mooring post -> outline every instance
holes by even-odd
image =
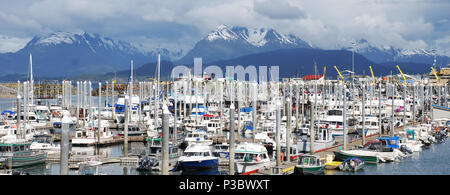
[[[231,95],[230,114],[230,124],[229,143],[229,175],[234,175],[235,173],[234,161],[235,157],[235,129],[234,124],[235,120],[235,108],[233,98],[234,91],[233,90],[233,85],[231,85]]]
[[[286,105],[287,117],[287,121],[286,138],[286,161],[289,162],[290,162],[290,151],[291,145],[290,141],[291,137],[290,138],[291,130],[291,120],[292,110],[291,99],[289,96],[286,101],[287,107]]]
[[[101,111],[102,107],[101,100],[101,82],[99,82],[99,86],[98,99],[99,104],[98,107],[98,122],[97,139],[97,154],[99,154],[100,135],[101,125]],[[86,118],[86,114],[84,111],[83,116],[84,114],[84,118]]]
[[[281,166],[281,147],[280,142],[281,118],[281,106],[279,100],[277,100],[276,107],[276,167]]]
[[[163,130],[162,135],[162,175],[169,175],[168,171],[169,171],[169,125],[169,117],[170,113],[168,109],[166,104],[164,102],[163,107],[162,127]]]
[[[124,136],[124,146],[123,150],[124,154],[124,157],[128,157],[128,132],[129,114],[129,99],[132,97],[130,96],[129,96],[125,98],[125,102],[124,119],[125,117],[124,126],[124,130],[123,128]]]
[[[362,145],[365,145],[366,141],[365,139],[366,135],[365,128],[366,128],[365,123],[365,97],[366,99],[365,94],[365,86],[363,83],[362,88],[362,115],[361,113],[362,121]]]
[[[347,150],[347,141],[348,143],[347,136],[347,132],[346,115],[347,106],[346,103],[346,90],[345,92],[346,87],[345,84],[342,88],[343,102],[343,145],[344,150]]]
[[[69,149],[69,135],[70,125],[72,122],[70,118],[67,114],[65,114],[61,121],[62,123],[61,139],[60,150],[60,175],[68,175],[68,167]]]
[[[379,86],[378,93],[378,114],[379,130],[379,134],[381,137],[382,133],[382,127],[381,112],[381,82],[377,85]]]

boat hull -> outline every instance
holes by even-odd
[[[15,168],[31,166],[45,163],[47,154],[43,152],[42,153],[36,154],[22,155],[18,156],[14,155],[12,158],[12,166],[11,168]],[[9,169],[9,163],[6,163],[6,167],[8,167]]]
[[[324,173],[325,165],[317,166],[311,166],[305,167],[299,166],[297,165],[294,169],[294,175],[319,175]]]
[[[335,159],[339,161],[343,161],[349,158],[357,157],[364,160],[366,163],[370,163],[374,164],[378,163],[378,157],[374,156],[370,156],[356,155],[352,155],[345,153],[338,151],[340,152],[334,152],[335,158]]]
[[[181,170],[197,170],[214,168],[218,167],[218,159],[210,159],[208,160],[190,161],[178,161],[178,165]]]

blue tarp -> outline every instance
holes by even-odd
[[[240,112],[250,112],[254,109],[251,107],[245,107],[241,108]]]
[[[11,115],[11,114],[15,114],[17,112],[6,110],[5,110],[0,114],[3,115],[7,113]]]

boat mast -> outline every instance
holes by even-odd
[[[31,104],[33,104],[34,87],[33,71],[32,64],[32,55],[30,52],[30,79],[29,77],[30,81],[29,79],[31,85],[30,90],[31,88],[31,94],[30,98],[31,100]]]
[[[133,60],[131,60],[130,69],[130,74],[129,87],[129,91],[130,99],[133,94]]]

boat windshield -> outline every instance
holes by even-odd
[[[247,162],[252,162],[256,160],[257,160],[258,156],[258,154],[244,153],[236,153],[235,155],[235,159],[238,160],[244,161]]]
[[[209,156],[209,153],[207,152],[186,152],[185,151],[184,156],[188,157],[195,156]]]
[[[318,165],[320,164],[319,159],[317,159],[309,157],[305,157],[303,158],[299,161],[299,165],[301,162],[301,165],[307,166],[311,166]]]
[[[329,116],[342,116],[343,111],[339,110],[329,110],[328,113]]]

